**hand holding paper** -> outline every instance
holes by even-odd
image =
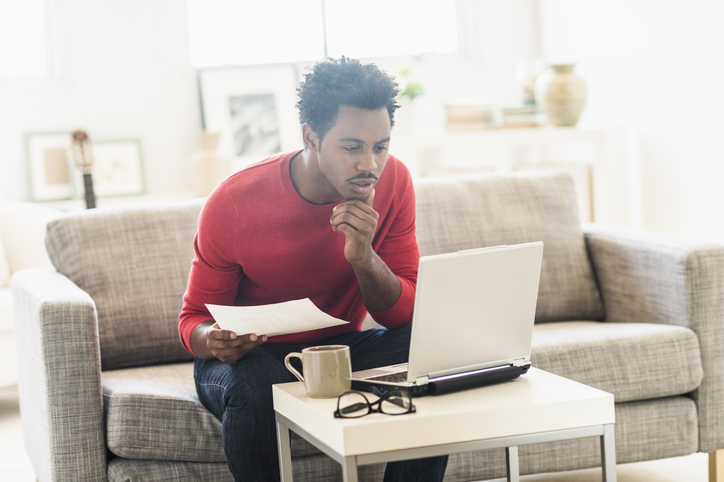
[[[320,310],[309,299],[297,300],[274,304],[257,306],[229,306],[205,304],[214,319],[223,330],[235,331],[239,336],[251,333],[260,335],[274,336],[302,332],[341,325],[348,322],[333,317]]]

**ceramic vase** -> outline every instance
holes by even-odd
[[[230,174],[230,163],[229,159],[217,153],[217,148],[219,140],[220,134],[216,133],[204,131],[198,134],[199,148],[192,156],[191,161],[191,186],[193,191],[196,195],[201,197],[209,195],[218,184]]]
[[[552,65],[550,69],[536,80],[536,102],[546,114],[551,124],[555,126],[575,126],[583,112],[587,95],[587,88],[585,80],[574,72],[575,64]]]

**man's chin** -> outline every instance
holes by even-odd
[[[348,192],[348,194],[343,196],[345,200],[349,201],[356,200],[364,202],[368,199],[371,194],[372,193],[367,193],[361,194],[363,193]]]

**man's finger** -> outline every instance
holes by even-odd
[[[239,336],[235,332],[218,328],[218,325],[213,325],[211,330],[209,330],[208,335],[210,338],[218,340],[234,340]]]
[[[377,221],[378,216],[374,209],[365,204],[349,204],[333,212],[330,221],[333,224],[338,224],[341,222],[347,222],[350,224],[355,224],[359,222]],[[361,203],[359,200],[357,203]]]
[[[246,334],[248,335],[239,336],[237,340],[228,341],[228,340],[221,341],[219,345],[215,344],[213,351],[214,355],[223,362],[233,364],[238,361],[254,348],[266,342],[268,338],[266,335]]]
[[[240,348],[241,357],[240,358],[244,356],[250,351],[254,348],[261,345],[267,341],[267,336],[265,335],[260,336],[254,335],[250,335],[246,338],[247,342],[241,345]],[[252,336],[255,338],[252,340]]]
[[[267,336],[265,335],[247,334],[249,335],[245,335],[244,345],[252,345],[252,347],[261,345],[262,344],[267,341]]]
[[[358,230],[354,228],[354,227],[347,223],[341,223],[338,225],[333,227],[336,232],[346,236],[350,236],[357,232]]]
[[[375,195],[375,189],[373,188],[367,199],[365,199],[364,203],[371,207],[373,207],[373,203]]]

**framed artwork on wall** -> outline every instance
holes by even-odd
[[[112,141],[95,141],[92,145],[93,160],[92,171],[94,192],[97,197],[107,197],[142,194],[144,190],[144,182],[140,144],[138,140],[114,140]],[[83,189],[82,174],[78,170],[75,181],[77,197],[83,197]]]
[[[200,70],[197,75],[201,110],[202,126],[207,132],[220,132],[219,151],[232,159],[232,170],[236,171],[247,165],[281,151],[293,150],[301,146],[301,130],[295,105],[297,101],[296,92],[299,77],[296,67],[292,65],[272,65],[253,67],[226,67]]]
[[[30,190],[31,199],[35,201],[48,201],[70,199],[75,195],[74,169],[71,152],[71,133],[66,131],[61,133],[39,133],[26,135],[26,144]]]
[[[69,132],[26,134],[26,142],[30,190],[30,198],[35,201],[55,201],[84,197],[84,185],[82,169],[76,168],[72,150],[72,132]],[[138,140],[115,140],[113,141],[96,141],[91,143],[93,160],[92,169],[93,188],[96,197],[107,197],[140,194],[144,193],[144,184],[140,144]]]

